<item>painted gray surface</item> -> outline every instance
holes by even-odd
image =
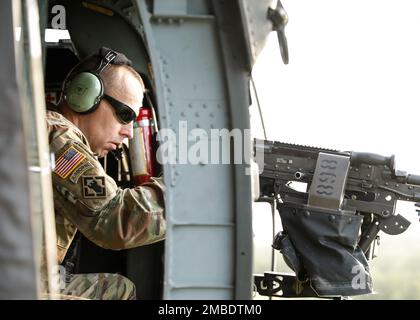
[[[273,0],[260,0],[256,1],[248,0],[239,0],[240,13],[242,18],[243,31],[247,45],[247,56],[250,67],[255,63],[258,56],[264,47],[267,40],[268,35],[272,29],[272,25],[271,21],[267,19],[267,11]]]
[[[240,2],[219,0],[213,2],[215,12],[218,17],[218,29],[222,47],[223,58],[227,83],[230,112],[232,116],[231,121],[232,128],[249,129],[250,125],[249,113],[248,108],[251,103],[249,99],[249,76],[251,71],[245,55],[247,44],[244,38],[246,37],[243,27],[243,21],[240,16]],[[235,268],[234,272],[235,276],[235,299],[250,299],[252,291],[253,244],[252,231],[252,201],[251,180],[250,176],[246,174],[249,169],[248,162],[233,166],[232,168],[235,185],[235,241],[235,249],[234,253],[235,263]],[[244,148],[246,143],[252,143],[244,138]],[[249,4],[254,3],[249,0]]]
[[[202,135],[210,137],[210,129],[249,128],[248,91],[249,71],[246,66],[245,48],[237,2],[209,1],[176,1],[158,0],[149,12],[143,1],[138,1],[155,75],[161,128],[170,128],[176,132],[192,129],[203,129]],[[165,255],[164,299],[251,299],[252,267],[251,194],[250,177],[245,176],[245,165],[181,164],[178,152],[181,146],[178,140],[171,150],[178,156],[177,164],[167,164],[164,168],[165,180],[168,190],[166,197],[166,214],[168,226]],[[196,142],[191,138],[188,142],[188,150]],[[208,139],[209,144],[216,141]]]
[[[0,146],[2,151],[0,155],[0,180],[2,184],[0,192],[0,299],[36,299],[37,295],[35,263],[33,248],[33,243],[30,213],[28,179],[28,165],[26,159],[22,112],[18,84],[19,80],[15,62],[19,60],[16,55],[13,36],[12,9],[12,0],[0,2],[0,27],[2,34],[0,38],[0,50],[3,62],[0,66]]]

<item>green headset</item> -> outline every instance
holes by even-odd
[[[107,48],[101,48],[99,54],[101,59],[98,66],[95,70],[76,73],[72,72],[81,64],[73,68],[64,82],[63,87],[63,98],[69,107],[76,113],[85,114],[93,112],[97,109],[104,94],[104,85],[100,77],[100,73],[110,64],[125,64],[129,65],[131,62],[122,55],[123,63],[113,63],[117,56],[121,54]]]

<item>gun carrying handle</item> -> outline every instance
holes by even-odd
[[[372,153],[356,152],[351,152],[350,159],[351,163],[356,165],[362,163],[370,165],[384,165],[388,166],[391,170],[393,172],[395,172],[395,156],[393,155],[389,157],[387,157],[377,154]]]

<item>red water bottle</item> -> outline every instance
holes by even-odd
[[[149,179],[156,174],[155,152],[153,149],[153,135],[155,131],[153,117],[153,112],[150,108],[142,107],[141,106],[139,114],[133,125],[133,139],[129,140],[130,153],[132,172],[135,186],[151,180]]]

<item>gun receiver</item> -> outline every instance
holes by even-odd
[[[322,209],[347,210],[359,214],[369,215],[373,214],[370,231],[361,237],[359,244],[365,253],[373,240],[373,235],[381,230],[388,234],[400,234],[408,228],[410,222],[394,211],[398,199],[415,202],[420,201],[420,176],[395,170],[395,156],[386,157],[370,153],[348,152],[262,140],[255,140],[255,152],[264,152],[264,166],[263,171],[260,175],[260,200],[279,196],[285,204],[293,204],[308,205]],[[307,192],[297,191],[290,186],[292,181],[307,183]]]

